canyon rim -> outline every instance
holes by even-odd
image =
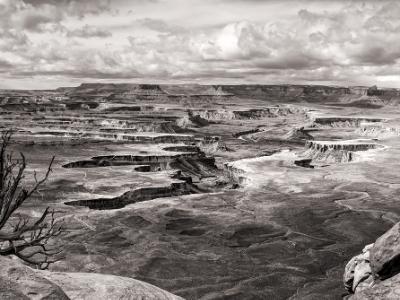
[[[0,0],[0,265],[0,299],[200,299],[205,300],[246,299],[400,299],[400,208],[399,204],[400,170],[400,53],[396,46],[400,39],[400,4],[395,1],[153,0],[89,0]]]

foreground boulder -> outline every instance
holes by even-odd
[[[363,249],[362,253],[352,258],[346,266],[344,276],[344,284],[346,289],[350,292],[352,292],[356,290],[360,290],[369,287],[373,282],[373,278],[371,269],[370,264],[370,250],[374,244],[370,244]]]
[[[387,300],[396,300],[400,299],[400,274],[399,274],[380,282],[375,282],[373,286],[364,289],[359,291],[358,288],[354,295],[349,298],[349,300],[378,300],[382,299]]]
[[[150,284],[133,279],[125,277],[92,273],[63,273],[43,272],[42,275],[53,282],[60,286],[70,299],[97,299],[95,300],[104,299],[110,300],[119,299],[161,300],[182,300],[182,298],[169,293]]]
[[[4,300],[19,299],[23,300],[27,299],[42,300],[75,300],[93,299],[100,300],[105,299],[109,300],[124,299],[157,300],[182,300],[182,298],[169,293],[150,284],[129,278],[117,276],[92,273],[70,273],[43,271],[35,270],[22,264],[18,261],[5,257],[0,257],[0,299]]]
[[[70,299],[60,287],[56,284],[42,276],[39,272],[31,268],[21,264],[18,260],[11,259],[7,257],[0,256],[0,299],[36,299],[40,300],[44,299],[49,300],[56,299],[65,300]]]
[[[375,242],[371,250],[371,267],[376,277],[378,277],[383,280],[383,279],[388,278],[400,271],[400,221],[388,231],[379,238]]]
[[[361,254],[352,258],[346,266],[343,280],[345,287],[350,293],[355,293],[349,299],[354,300],[363,299],[400,299],[400,221],[388,231],[376,240],[374,244],[367,245],[363,250]]]

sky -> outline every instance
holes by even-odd
[[[76,86],[83,82],[183,83],[217,84],[322,84],[346,86],[353,85],[377,85],[383,87],[400,87],[400,1],[376,1],[281,0],[37,0],[0,0],[0,88],[27,89],[48,89],[64,86]]]

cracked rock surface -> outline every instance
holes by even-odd
[[[363,249],[362,253],[352,258],[347,265],[344,274],[344,282],[345,286],[350,292],[355,294],[349,298],[352,299],[398,299],[400,295],[400,283],[399,279],[400,265],[400,248],[399,244],[400,240],[400,223],[396,223],[392,228],[377,239],[374,243],[367,246]]]

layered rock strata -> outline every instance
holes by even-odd
[[[357,152],[370,150],[371,149],[383,148],[383,146],[375,143],[369,140],[358,140],[336,141],[317,141],[307,140],[305,146],[307,150],[303,154],[304,156],[317,162],[334,163],[341,163],[354,161],[357,155]]]

